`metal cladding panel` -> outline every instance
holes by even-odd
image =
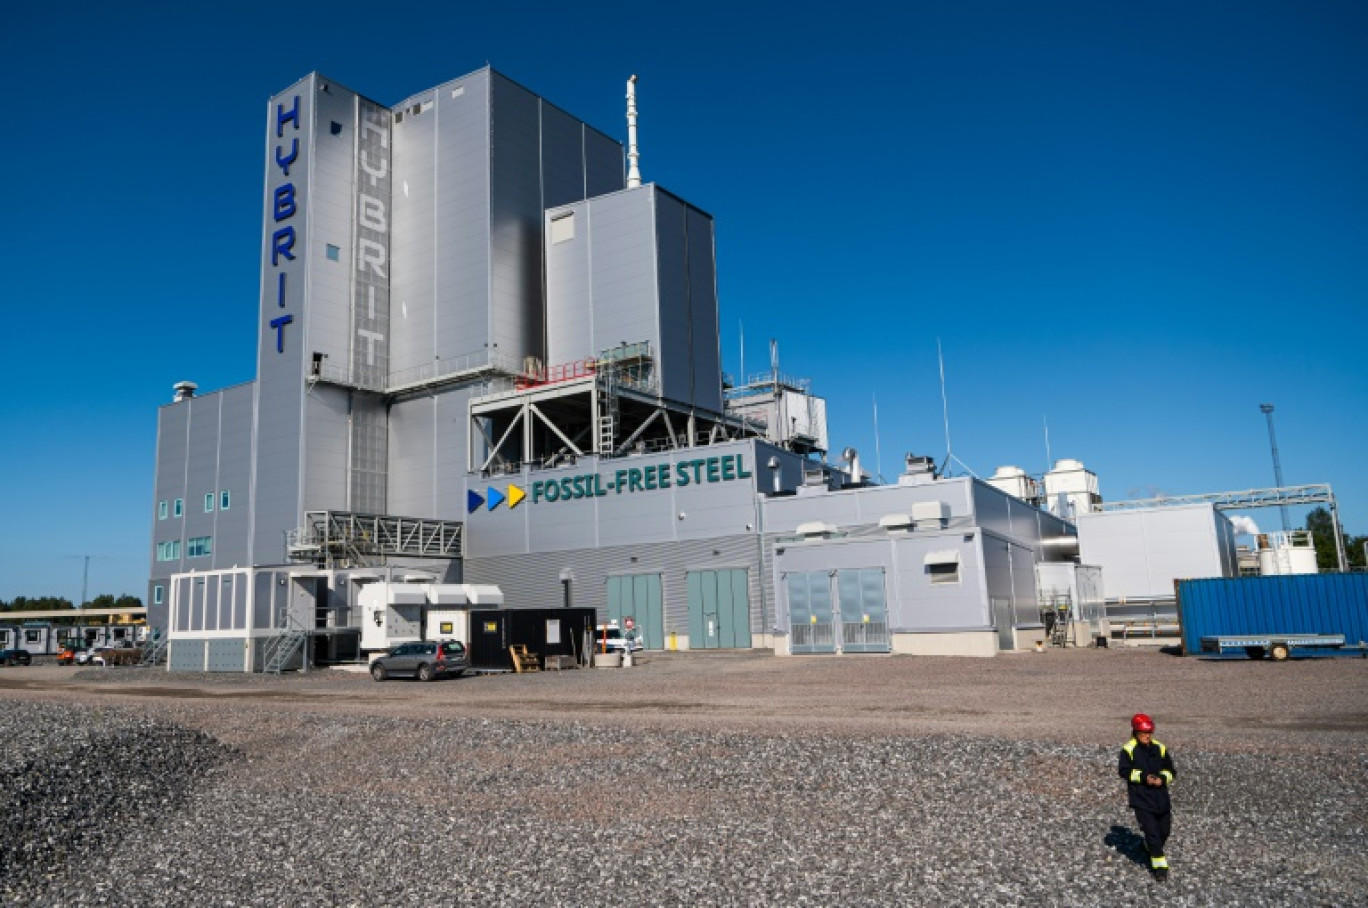
[[[940,501],[950,505],[952,518],[972,518],[973,514],[968,497],[969,478],[958,478],[917,486],[875,486],[814,494],[765,498],[764,505],[766,530],[770,532],[794,531],[800,524],[818,520],[838,526],[873,525],[886,515],[909,513],[914,503]]]
[[[590,285],[592,297],[592,356],[623,343],[649,342],[658,357],[660,349],[651,187],[641,187],[592,200],[589,207],[590,261]]]
[[[465,514],[465,476],[469,469],[468,458],[468,436],[469,432],[468,401],[477,390],[469,386],[446,389],[433,395],[433,437],[430,449],[433,457],[433,488],[431,509],[416,515],[457,520]]]
[[[902,632],[961,630],[991,626],[979,579],[981,571],[975,545],[964,542],[961,534],[931,534],[924,537],[887,537],[878,539],[834,540],[796,544],[781,544],[773,562],[781,582],[775,585],[779,628],[788,626],[787,584],[781,581],[789,573],[821,572],[878,569],[884,571],[889,629]],[[924,562],[928,552],[954,550],[960,554],[960,584],[932,584]]]
[[[300,327],[305,333],[305,355],[326,354],[332,364],[341,367],[350,363],[352,291],[352,278],[356,262],[354,186],[356,179],[357,94],[330,83],[315,93],[312,106],[314,143],[310,147],[309,226],[304,250],[309,269],[305,321]],[[335,250],[335,260],[329,256],[330,247]]]
[[[305,353],[306,285],[313,249],[310,208],[313,196],[311,164],[315,139],[314,100],[317,94],[318,74],[313,74],[275,97],[268,104],[265,147],[266,167],[257,393],[257,447],[253,481],[253,563],[279,562],[284,559],[284,533],[298,525],[301,515],[301,463]]]
[[[584,131],[585,179],[587,197],[591,198],[619,191],[626,186],[624,149],[621,143],[587,126]]]
[[[546,308],[547,334],[547,364],[562,364],[578,361],[597,354],[593,338],[593,318],[590,276],[590,245],[592,206],[587,203],[580,203],[548,212],[544,224],[547,276]],[[568,217],[574,235],[561,236],[552,228],[551,223]]]
[[[519,364],[526,355],[543,356],[542,261],[542,227],[543,205],[541,168],[540,101],[534,94],[494,72],[490,77],[491,296],[492,347]]]
[[[438,112],[432,109],[417,114],[412,111],[442,92],[427,92],[400,110],[402,117],[393,127],[392,228],[391,239],[392,266],[390,273],[391,313],[390,371],[400,375],[415,367],[431,365],[437,350],[438,309],[437,274],[438,249],[446,245],[448,237],[438,231],[437,210],[447,199],[438,195],[444,160],[439,161]],[[479,213],[475,224],[487,223],[487,214]],[[479,281],[479,297],[483,301],[483,281]]]
[[[467,558],[678,540],[704,539],[738,533],[754,533],[757,526],[756,451],[754,443],[749,441],[636,457],[601,460],[587,457],[574,467],[489,479],[472,475],[467,486],[489,501],[491,491],[506,498],[514,485],[527,497],[514,507],[498,503],[493,510],[484,505],[467,514],[465,543]]]
[[[433,516],[435,479],[433,474],[435,403],[432,397],[418,397],[397,402],[391,407],[389,423],[389,483],[387,495],[391,513],[418,516]]]
[[[250,564],[249,544],[251,527],[251,509],[252,427],[254,415],[255,387],[249,383],[220,391],[216,491],[213,529],[213,552],[211,566],[215,568]],[[225,492],[229,495],[229,508],[222,508],[222,497]]]
[[[416,249],[431,250],[415,265],[436,274],[436,324],[409,326],[418,350],[426,353],[406,365],[429,365],[435,356],[449,360],[473,352],[482,353],[490,349],[491,211],[491,79],[487,69],[440,86],[435,92],[435,147],[432,153],[436,207],[431,220],[417,226]],[[397,199],[408,171],[399,172],[395,192]],[[405,187],[411,195],[417,187]]]
[[[205,670],[206,645],[207,641],[200,639],[176,639],[169,642],[167,659],[169,671],[178,671],[199,672]]]
[[[540,101],[543,182],[543,207],[549,209],[584,199],[586,185],[584,163],[584,134],[586,127],[579,121],[545,101]]]
[[[564,599],[563,578],[569,579],[573,606],[595,608],[600,622],[608,619],[607,589],[609,576],[632,574],[659,574],[662,580],[663,634],[667,640],[671,632],[688,635],[688,606],[686,576],[689,571],[744,568],[747,573],[747,591],[750,603],[750,626],[753,633],[766,633],[773,622],[773,607],[761,582],[763,571],[755,534],[671,542],[507,555],[466,559],[465,568],[467,582],[496,584],[503,590],[508,608],[538,607],[562,604]]]
[[[1233,540],[1233,534],[1222,534],[1220,524],[1230,522],[1209,503],[1142,510],[1104,512],[1079,515],[1076,519],[1081,562],[1102,566],[1107,599],[1173,596],[1175,580],[1219,577],[1235,563],[1233,556],[1222,552]]]
[[[1368,573],[1340,574],[1336,573],[1194,580],[1184,580],[1178,585],[1179,613],[1183,645],[1185,653],[1198,653],[1202,636],[1258,634],[1343,634],[1350,645],[1368,640]]]
[[[179,562],[158,562],[157,557],[158,543],[183,540],[183,518],[174,517],[173,503],[178,498],[184,499],[189,430],[194,399],[163,406],[158,411],[158,427],[154,487],[152,531],[148,555],[150,570],[149,576],[154,580],[167,578],[180,570]],[[160,517],[160,502],[167,502],[167,517]]]
[[[650,186],[654,204],[659,338],[656,350],[661,378],[662,397],[684,403],[692,403],[692,317],[690,309],[688,223],[687,208],[677,199]]]
[[[717,412],[723,409],[718,309],[713,222],[712,217],[690,206],[687,210],[688,277],[691,325],[691,367],[692,391],[690,400],[696,406]]]
[[[304,510],[348,510],[351,506],[348,496],[350,424],[350,394],[348,390],[319,383],[313,388],[305,401],[306,436]]]

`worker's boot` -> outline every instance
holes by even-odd
[[[1161,855],[1151,857],[1151,867],[1154,878],[1157,882],[1163,882],[1167,881],[1169,872],[1167,858]]]

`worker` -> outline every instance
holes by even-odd
[[[1117,772],[1127,782],[1129,806],[1133,809],[1144,836],[1152,873],[1157,881],[1164,882],[1168,877],[1169,866],[1165,853],[1165,844],[1169,836],[1171,823],[1171,806],[1169,789],[1175,778],[1174,762],[1167,747],[1153,738],[1155,723],[1147,714],[1134,715],[1131,721],[1133,735],[1120,751]]]

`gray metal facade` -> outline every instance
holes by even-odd
[[[1077,518],[1080,559],[1085,563],[1102,567],[1106,599],[1174,597],[1176,579],[1237,576],[1234,529],[1229,519],[1210,503],[1085,514]]]
[[[648,341],[654,354],[661,397],[712,412],[722,412],[722,399],[712,217],[658,187],[649,184],[547,211],[545,225],[547,256],[547,363],[559,365],[595,357],[616,346]]]

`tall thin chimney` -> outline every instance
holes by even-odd
[[[629,164],[627,182],[627,188],[633,188],[641,186],[641,176],[639,168],[639,155],[637,143],[637,113],[635,91],[637,77],[634,73],[627,81],[627,96],[628,150],[627,156]]]

